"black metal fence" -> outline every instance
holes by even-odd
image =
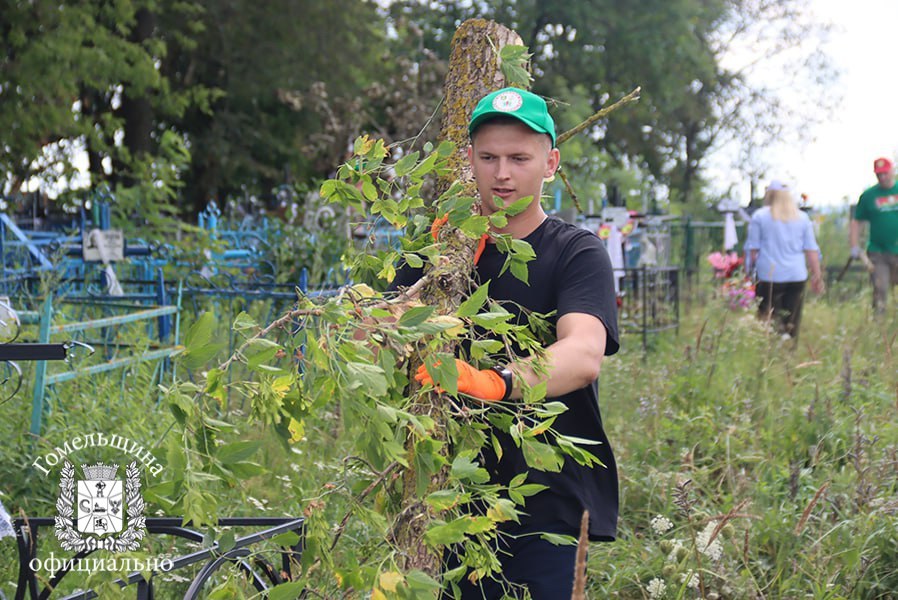
[[[676,267],[644,267],[615,270],[616,274],[624,273],[619,280],[619,320],[621,333],[641,333],[643,349],[648,350],[650,335],[679,327],[680,307],[680,269]]]

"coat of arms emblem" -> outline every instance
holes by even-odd
[[[118,465],[109,465],[102,463],[82,466],[83,479],[75,480],[75,468],[67,461],[62,470],[60,482],[60,495],[56,503],[58,515],[55,520],[56,535],[64,549],[77,552],[86,550],[101,549],[116,551],[129,551],[138,549],[138,542],[145,534],[144,502],[140,494],[140,479],[136,461],[126,467],[124,482],[117,478]]]

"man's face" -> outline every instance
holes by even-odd
[[[560,155],[557,148],[552,148],[549,136],[535,132],[522,123],[488,123],[478,126],[468,153],[482,203],[483,213],[487,215],[499,210],[494,197],[500,198],[504,206],[529,195],[538,203],[542,188],[543,180],[553,175],[559,163]]]
[[[878,180],[880,187],[884,189],[889,189],[893,187],[895,183],[895,177],[893,171],[886,171],[888,172],[877,173],[876,176]]]

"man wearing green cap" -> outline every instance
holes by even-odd
[[[541,538],[540,532],[577,536],[583,510],[589,510],[589,539],[611,541],[616,535],[618,492],[616,464],[603,428],[599,410],[597,380],[604,355],[612,355],[619,349],[616,305],[610,260],[600,240],[593,234],[545,214],[540,201],[544,179],[552,178],[560,162],[554,124],[543,99],[525,90],[506,88],[485,96],[476,106],[469,125],[471,140],[468,152],[481,202],[481,214],[488,215],[498,210],[497,198],[504,206],[526,197],[534,198],[525,211],[508,218],[507,226],[493,230],[530,243],[537,257],[528,264],[528,284],[502,269],[506,257],[493,242],[486,244],[476,263],[475,277],[481,284],[489,281],[490,300],[502,303],[520,323],[527,323],[527,312],[550,314],[551,338],[545,357],[547,373],[539,376],[531,367],[528,354],[515,347],[515,361],[480,369],[457,358],[458,393],[486,402],[514,402],[522,398],[521,381],[531,386],[547,383],[547,401],[563,402],[567,407],[552,426],[560,434],[599,442],[583,448],[596,456],[604,466],[586,467],[566,456],[560,473],[539,471],[527,465],[521,449],[502,431],[494,430],[501,446],[500,453],[490,446],[480,457],[493,482],[506,485],[517,475],[528,472],[527,480],[547,487],[527,500],[521,521],[505,527],[496,551],[502,565],[502,582],[490,580],[473,583],[465,576],[459,581],[464,598],[502,598],[510,582],[512,594],[526,586],[534,600],[571,598],[576,548],[571,545],[555,545]],[[403,268],[393,286],[411,285],[421,274]],[[424,385],[435,383],[423,367],[415,377]],[[449,554],[448,568],[458,567],[463,551]]]

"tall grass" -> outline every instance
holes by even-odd
[[[887,598],[898,588],[898,503],[895,499],[898,482],[898,385],[895,310],[883,321],[872,320],[868,292],[843,304],[809,299],[798,344],[778,338],[750,312],[736,313],[714,303],[688,313],[678,335],[657,341],[656,350],[644,356],[633,346],[604,363],[600,397],[622,480],[620,536],[616,543],[593,547],[590,564],[594,597],[637,598]],[[651,526],[657,515],[670,522],[671,530]]]

